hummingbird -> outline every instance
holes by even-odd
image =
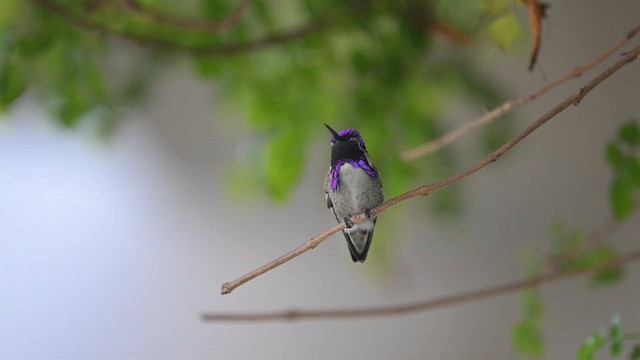
[[[325,178],[324,186],[328,208],[332,209],[337,221],[345,223],[346,227],[343,231],[353,262],[365,262],[371,242],[377,218],[370,219],[370,210],[383,203],[382,185],[378,171],[374,166],[365,146],[364,140],[357,130],[348,128],[337,132],[325,123],[325,125],[332,135],[330,168]],[[368,220],[355,224],[349,220],[353,216],[364,212]]]

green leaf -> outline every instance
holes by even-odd
[[[629,357],[630,359],[631,360],[640,360],[640,345],[635,345],[632,350]]]
[[[4,66],[0,70],[0,111],[4,111],[8,109],[11,104],[26,90],[26,80],[21,70],[17,65],[10,61],[7,61]]]
[[[287,129],[284,133],[274,137],[270,145],[267,153],[266,170],[268,188],[274,200],[285,201],[292,192],[304,169],[305,151],[305,143],[306,145],[305,133],[300,129]]]
[[[505,12],[508,8],[511,3],[511,0],[482,0],[482,10],[487,13],[492,15],[496,15]]]
[[[613,339],[610,351],[612,356],[620,356],[623,350],[623,342],[622,338],[618,339],[619,340]]]
[[[625,181],[619,178],[612,183],[610,190],[610,201],[613,212],[615,216],[619,221],[630,215],[634,207],[634,191],[633,187],[629,181]]]
[[[3,0],[0,3],[0,32],[4,31],[6,27],[13,25],[19,21],[22,14],[29,4],[22,0]]]
[[[616,257],[616,253],[612,248],[606,245],[600,245],[584,252],[575,258],[569,261],[566,265],[566,269],[569,271],[587,269],[603,265],[613,261]]]
[[[522,295],[522,304],[525,315],[526,318],[535,321],[539,321],[544,313],[544,304],[543,300],[541,296],[538,292],[531,290],[525,291]]]
[[[606,337],[600,332],[595,334],[588,337],[578,350],[577,355],[577,360],[590,360],[594,359],[595,353],[605,345],[607,341]]]
[[[620,323],[620,319],[619,314],[614,314],[612,317],[610,331],[611,347],[610,352],[611,350],[611,355],[615,356],[619,356],[622,352],[624,343],[624,338],[622,330]]]
[[[537,322],[533,321],[525,320],[518,322],[511,332],[511,342],[519,354],[527,356],[542,356],[545,351],[545,345],[543,337]]]
[[[630,183],[637,188],[640,188],[640,159],[636,158],[631,158],[628,165],[628,178]]]
[[[637,122],[631,121],[624,125],[619,129],[619,137],[623,140],[628,144],[632,146],[638,145],[640,142],[640,127]]]
[[[620,315],[616,313],[612,315],[610,322],[610,335],[612,338],[617,337],[621,337],[622,335],[622,330],[620,324]]]
[[[614,142],[610,142],[606,148],[606,157],[609,164],[616,172],[620,172],[625,166],[626,160],[624,155],[618,145]]]
[[[488,30],[489,35],[496,45],[503,50],[508,51],[516,40],[521,36],[521,27],[514,13],[509,13],[499,17],[490,24]]]
[[[618,282],[622,279],[624,275],[624,271],[622,267],[616,267],[612,268],[604,269],[595,273],[591,279],[591,284],[594,286],[601,286],[610,285],[614,284]]]

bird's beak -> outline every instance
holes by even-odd
[[[336,140],[336,141],[341,140],[342,140],[342,137],[338,135],[338,133],[328,125],[326,123],[324,124],[331,133]]]

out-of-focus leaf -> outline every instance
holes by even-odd
[[[509,13],[496,18],[489,26],[488,31],[491,38],[497,46],[506,51],[510,50],[515,41],[518,40],[521,35],[521,27],[514,13]]]
[[[606,148],[606,157],[609,164],[616,172],[620,172],[624,168],[626,161],[625,155],[622,152],[620,148],[616,143],[610,142]]]
[[[637,188],[640,187],[640,159],[638,158],[630,158],[629,161],[628,174],[630,183]]]
[[[615,356],[619,356],[622,352],[624,344],[624,338],[620,322],[620,317],[618,314],[614,314],[611,319],[610,332],[611,345],[610,352],[611,350],[611,355]]]
[[[0,111],[4,111],[26,90],[26,80],[19,66],[8,60],[0,70]]]
[[[0,3],[0,32],[5,30],[8,27],[14,24],[21,19],[20,13],[25,10],[26,6],[29,5],[28,2],[21,0],[2,0]]]
[[[518,352],[519,354],[527,356],[541,356],[545,353],[546,347],[539,325],[534,321],[523,320],[523,321],[518,322],[511,332],[511,341],[514,347]]]
[[[628,169],[628,178],[630,183],[637,188],[639,188],[640,186],[640,159],[636,158],[632,158],[629,160]]]
[[[195,59],[195,65],[197,70],[201,75],[206,76],[211,76],[219,74],[224,68],[219,58],[211,57],[200,57]]]
[[[592,276],[591,281],[592,286],[598,286],[611,285],[616,283],[620,281],[624,276],[624,272],[623,268],[619,267],[614,267],[612,268],[604,269],[597,272]]]
[[[540,320],[544,313],[544,303],[540,294],[537,291],[529,290],[522,293],[522,304],[525,315],[526,318],[537,321]]]
[[[634,146],[640,144],[640,127],[637,122],[631,121],[622,126],[619,130],[619,137],[623,140],[630,145]]]
[[[629,357],[630,359],[631,360],[640,360],[640,345],[635,345],[632,350]]]
[[[436,13],[436,18],[450,24],[459,29],[468,29],[472,28],[474,23],[482,11],[480,2],[476,0],[437,0],[430,3],[435,7]]]
[[[60,107],[59,112],[60,119],[63,125],[67,127],[72,128],[76,127],[80,123],[81,117],[85,111],[84,107],[80,103],[69,101],[67,101]]]
[[[267,182],[270,193],[275,200],[282,201],[286,200],[297,183],[302,174],[304,167],[306,139],[306,135],[302,129],[287,129],[284,133],[276,136],[269,145],[267,156],[266,167]]]
[[[42,53],[47,50],[52,43],[53,38],[54,34],[43,30],[44,31],[35,31],[31,33],[26,35],[19,40],[16,45],[16,51],[21,57],[26,58],[31,58]]]
[[[482,0],[482,10],[489,14],[496,15],[505,12],[509,7],[512,1],[508,0]]]
[[[616,257],[615,251],[610,247],[606,245],[601,245],[588,250],[567,262],[565,266],[568,271],[587,269],[603,265],[613,261]]]
[[[62,95],[63,97],[61,102],[57,109],[57,113],[61,122],[65,127],[72,128],[77,126],[84,115],[88,112],[90,108],[85,97],[85,93],[80,88],[80,84],[76,82],[71,81]]]
[[[613,181],[610,190],[610,203],[615,217],[620,221],[632,213],[634,206],[634,188],[630,182],[620,178]]]
[[[600,332],[595,334],[588,337],[578,350],[577,355],[577,360],[590,360],[594,359],[596,352],[604,346],[607,342],[606,336]]]
[[[101,70],[96,64],[91,62],[87,62],[84,68],[88,85],[96,99],[103,103],[107,101],[108,95],[107,85],[105,79]]]

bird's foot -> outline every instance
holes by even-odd
[[[353,222],[349,219],[352,217],[348,215],[343,218],[343,220],[345,224],[346,228],[351,228],[353,226]]]
[[[366,219],[370,220],[371,218],[371,209],[366,209],[364,212]]]

